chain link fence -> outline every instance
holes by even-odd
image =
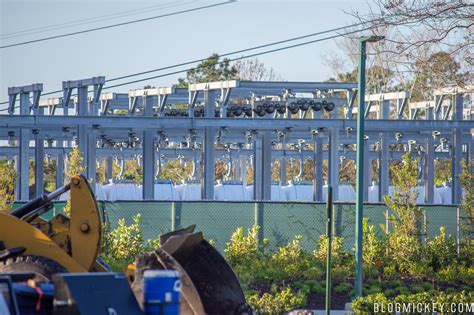
[[[275,246],[289,242],[297,235],[302,235],[301,245],[304,249],[310,251],[314,250],[320,235],[325,234],[326,218],[326,204],[320,203],[298,202],[254,202],[190,201],[118,201],[114,202],[100,201],[98,203],[104,220],[109,223],[111,228],[116,227],[119,219],[123,218],[127,224],[132,224],[135,214],[141,214],[142,220],[141,225],[144,239],[155,239],[161,234],[176,229],[194,224],[197,230],[204,232],[206,239],[212,239],[220,251],[224,249],[231,236],[241,226],[245,231],[256,224],[261,227],[259,237],[269,239],[271,246]],[[438,234],[441,226],[445,227],[447,233],[459,240],[459,212],[457,206],[439,205],[424,205],[424,222],[427,230],[422,232],[425,238],[432,238]],[[343,203],[335,203],[333,211],[333,230],[337,236],[343,237],[346,249],[352,249],[355,239],[355,204]],[[370,224],[375,226],[380,234],[386,228],[391,229],[391,213],[384,204],[365,204],[364,209],[364,216],[368,218]],[[51,218],[54,214],[62,212],[65,202],[58,202],[53,204],[53,209],[43,216],[47,219]]]

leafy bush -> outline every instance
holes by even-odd
[[[255,226],[247,230],[247,236],[244,235],[243,228],[239,227],[232,235],[230,241],[226,244],[227,246],[224,250],[228,262],[232,267],[239,265],[246,264],[250,265],[262,257],[264,248],[268,241],[265,239],[263,244],[259,244],[258,233],[260,228],[259,226]]]
[[[102,240],[100,257],[114,270],[121,271],[122,267],[129,263],[133,262],[138,254],[148,251],[150,251],[159,246],[158,244],[158,240],[148,240],[144,242],[140,225],[141,221],[141,214],[137,214],[132,218],[133,223],[127,226],[124,218],[119,219],[117,227],[109,232],[107,225],[106,227],[105,225]]]
[[[277,252],[272,255],[270,263],[274,265],[276,269],[281,271],[280,278],[285,278],[300,277],[305,275],[301,273],[309,269],[311,265],[309,255],[300,247],[301,236],[296,236],[294,240],[290,243],[285,246],[280,247]]]
[[[402,303],[414,305],[422,304],[439,305],[446,305],[452,303],[472,303],[474,300],[474,294],[463,292],[455,294],[449,294],[442,292],[433,293],[423,292],[422,293],[412,294],[403,294],[391,299],[388,298],[382,293],[356,298],[351,304],[352,310],[357,314],[382,314],[379,312],[374,312],[376,302],[379,306],[383,305],[387,305],[390,303]]]
[[[344,265],[350,263],[352,256],[344,249],[344,245],[343,238],[336,236],[332,238],[331,246],[332,262],[333,266],[339,266]],[[328,239],[326,235],[321,235],[317,242],[317,249],[313,253],[319,263],[324,265],[326,264],[327,250]]]
[[[258,294],[254,294],[248,297],[248,302],[252,307],[254,311],[258,314],[281,314],[288,311],[304,306],[306,302],[306,298],[304,294],[300,293],[293,293],[289,287],[279,292],[265,293],[261,296]]]
[[[73,146],[71,152],[67,156],[67,164],[68,166],[65,173],[69,178],[83,174],[85,171],[85,167],[83,163],[83,159],[82,154],[78,146]],[[65,206],[63,209],[64,214],[70,216],[71,206],[70,198],[68,198]]]
[[[7,210],[11,210],[11,205],[14,200],[14,193],[15,185],[16,173],[13,167],[2,161],[0,165],[0,211]]]
[[[457,254],[456,241],[451,235],[447,236],[445,232],[445,227],[441,227],[440,232],[435,238],[427,243],[425,255],[425,259],[427,259],[429,264],[433,269],[434,271],[438,271],[440,269],[445,268],[457,261]]]
[[[374,304],[376,304],[381,305],[389,303],[389,299],[382,293],[378,293],[373,295],[369,295],[365,297],[359,297],[353,300],[351,304],[351,307],[353,311],[357,314],[383,314],[379,312],[374,312]]]
[[[363,218],[363,245],[362,249],[363,251],[363,260],[366,265],[370,266],[374,266],[381,267],[381,258],[383,255],[385,250],[383,242],[383,239],[379,239],[376,234],[375,230],[375,226],[369,224],[367,218]]]
[[[352,284],[348,283],[341,283],[334,287],[334,292],[338,293],[342,293],[350,291],[353,287]]]
[[[463,283],[470,284],[474,283],[474,266],[469,268],[459,264],[454,264],[442,269],[437,273],[436,277],[438,281],[442,281],[450,283],[462,282]]]

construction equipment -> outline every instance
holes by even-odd
[[[97,258],[100,248],[102,227],[100,213],[93,192],[84,176],[74,176],[70,183],[48,194],[42,195],[9,213],[0,212],[0,273],[19,273],[26,272],[33,274],[35,282],[44,282],[51,281],[54,274],[65,273],[106,272],[107,268]],[[138,256],[135,264],[128,266],[127,277],[139,304],[143,307],[142,286],[143,271],[151,269],[174,269],[180,273],[182,285],[181,314],[251,314],[251,309],[247,304],[238,279],[230,267],[216,249],[204,240],[202,232],[194,232],[194,225],[190,227],[171,232],[160,237],[160,247],[153,252]],[[48,221],[41,218],[43,214],[50,210],[54,199],[70,190],[70,217],[58,214]]]

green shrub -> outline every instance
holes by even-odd
[[[425,282],[421,284],[421,287],[424,289],[422,290],[429,291],[430,291],[434,289],[433,284],[428,282]]]
[[[296,236],[294,240],[286,245],[279,248],[271,257],[270,262],[275,268],[275,269],[280,271],[280,278],[305,277],[305,271],[309,269],[311,265],[310,259],[309,255],[300,247],[301,236]]]
[[[351,302],[351,307],[353,311],[357,314],[383,314],[379,312],[374,312],[374,304],[376,303],[379,305],[381,305],[389,303],[389,299],[382,293],[376,293],[378,294],[371,295],[364,297],[359,297],[355,299]]]
[[[384,293],[384,295],[388,297],[392,297],[395,296],[396,293],[395,292],[393,289],[385,289],[383,293]]]
[[[366,269],[370,272],[374,270],[373,266],[377,268],[382,266],[381,256],[383,258],[385,251],[385,243],[383,238],[378,238],[375,231],[375,226],[369,224],[367,218],[363,218],[363,260],[364,264],[369,268]]]
[[[463,292],[455,294],[448,294],[441,292],[434,293],[422,292],[423,293],[411,294],[403,294],[391,299],[387,298],[384,294],[380,293],[364,297],[360,297],[354,300],[351,304],[352,310],[357,314],[380,314],[374,311],[374,305],[376,302],[379,306],[383,304],[388,305],[388,303],[399,303],[415,305],[422,304],[429,304],[446,305],[452,303],[458,304],[461,303],[472,303],[474,300],[474,294]]]
[[[353,288],[352,284],[348,283],[341,283],[334,287],[334,292],[339,293],[343,293],[349,291]]]
[[[335,236],[332,239],[331,246],[332,262],[333,266],[339,266],[350,263],[351,255],[344,250],[344,245],[343,238]],[[317,242],[317,249],[313,252],[314,256],[320,264],[326,264],[327,254],[327,249],[328,239],[326,235],[321,235]]]
[[[6,211],[4,210],[11,211],[11,205],[14,200],[14,194],[16,174],[14,168],[3,161],[0,161],[0,211]]]
[[[421,285],[414,285],[411,287],[411,291],[414,293],[421,293],[425,291]]]
[[[289,287],[279,292],[265,293],[261,296],[257,294],[254,294],[247,297],[247,302],[251,305],[253,309],[256,314],[281,314],[288,311],[304,306],[306,302],[306,296],[302,293],[293,293]]]
[[[456,262],[457,256],[456,240],[450,235],[446,236],[445,228],[444,226],[440,228],[440,233],[432,240],[427,243],[426,247],[425,258],[428,262],[435,272],[439,270],[447,267],[452,264]]]
[[[232,235],[230,240],[224,250],[228,263],[233,267],[240,265],[250,265],[254,262],[262,257],[263,250],[266,245],[268,241],[264,240],[263,244],[260,244],[258,238],[259,226],[255,226],[252,228],[247,230],[247,236],[244,235],[243,228],[239,227]]]
[[[410,290],[405,286],[398,286],[400,287],[396,287],[395,290],[397,293],[398,294],[402,295],[406,295],[410,294]]]
[[[396,266],[387,266],[383,267],[383,272],[384,276],[388,279],[395,279],[398,275],[398,273],[395,267]]]
[[[314,294],[325,294],[326,291],[325,287],[325,283],[321,283],[315,282],[311,287],[311,288],[310,292]]]
[[[367,291],[368,294],[370,295],[379,293],[383,293],[381,292],[383,291],[381,287],[376,285],[377,286],[370,286],[368,290]]]
[[[445,291],[446,294],[453,294],[458,292],[458,290],[457,289],[452,287],[448,287]]]
[[[118,225],[114,230],[109,231],[108,227],[104,225],[103,230],[102,237],[101,252],[99,256],[107,263],[112,270],[118,271],[122,271],[123,266],[134,261],[136,256],[141,253],[148,251],[150,251],[159,246],[159,240],[148,240],[144,242],[140,225],[141,221],[141,214],[137,214],[132,218],[133,223],[127,226],[123,218],[118,220]]]

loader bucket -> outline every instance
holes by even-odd
[[[247,304],[241,287],[237,277],[220,253],[204,239],[201,232],[193,233],[193,227],[175,231],[161,236],[160,240],[164,242],[152,255],[148,254],[138,258],[136,262],[137,266],[134,287],[141,281],[143,272],[148,269],[173,269],[180,272],[182,283],[182,291],[181,314],[252,314],[251,308]],[[142,297],[137,295],[140,302]]]

